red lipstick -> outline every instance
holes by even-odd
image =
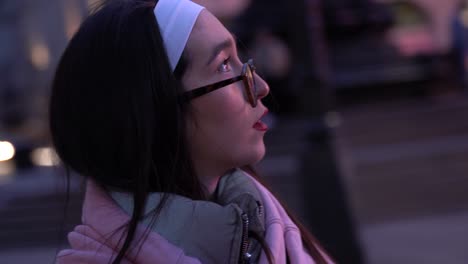
[[[262,116],[253,126],[253,128],[259,131],[263,131],[264,132],[268,130],[268,125],[261,121],[261,118],[265,117],[264,116],[268,114],[268,110],[265,110],[264,114]]]
[[[254,124],[253,128],[259,131],[266,131],[268,130],[268,126],[264,123],[262,121],[258,121]]]

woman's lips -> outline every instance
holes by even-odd
[[[253,128],[259,131],[266,131],[268,130],[268,126],[260,120],[258,121],[254,124]]]
[[[253,126],[254,129],[261,131],[267,131],[268,129],[268,125],[261,121],[261,119],[257,121]],[[262,118],[268,114],[268,108],[264,113],[261,118]]]

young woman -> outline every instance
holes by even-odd
[[[268,127],[260,120],[268,111],[260,100],[269,93],[269,87],[256,73],[252,59],[242,63],[238,57],[234,38],[212,14],[201,6],[187,0],[116,0],[105,3],[86,19],[64,52],[55,75],[50,105],[50,124],[53,143],[63,164],[88,178],[81,225],[77,226],[68,236],[72,249],[62,250],[56,258],[59,263],[332,263],[306,230],[286,212],[273,195],[257,180],[251,165],[261,160],[265,153],[263,137]]]

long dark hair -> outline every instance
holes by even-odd
[[[182,91],[182,86],[172,73],[153,11],[155,1],[110,1],[104,3],[85,20],[78,31],[71,40],[60,60],[53,83],[50,104],[50,129],[54,146],[63,163],[82,175],[90,177],[103,187],[125,191],[134,194],[134,209],[128,227],[127,236],[115,261],[117,263],[122,259],[133,238],[138,221],[141,219],[148,192],[176,193],[194,199],[206,199],[192,166],[184,132],[185,128],[186,104],[180,101],[178,96]]]
[[[50,129],[54,146],[63,164],[84,176],[89,177],[104,188],[128,192],[133,195],[133,212],[126,228],[126,235],[118,254],[113,262],[118,263],[123,259],[134,238],[137,225],[142,218],[147,196],[151,192],[173,193],[185,196],[195,200],[207,199],[203,188],[194,171],[185,134],[186,118],[189,106],[177,96],[184,90],[180,80],[185,71],[188,61],[183,57],[173,74],[170,66],[153,10],[156,0],[120,0],[103,2],[83,23],[68,45],[59,62],[53,83],[50,104]],[[309,250],[314,259],[322,259],[321,255],[314,254],[315,250]],[[163,201],[158,208],[162,209]]]

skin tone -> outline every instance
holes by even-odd
[[[255,124],[266,114],[267,110],[260,100],[269,93],[269,87],[265,81],[255,74],[259,104],[254,108],[248,103],[242,80],[192,100],[190,113],[188,117],[188,128],[187,135],[196,172],[209,195],[213,193],[218,183],[220,177],[233,168],[256,163],[262,159],[265,153],[265,148],[263,139],[265,132],[254,128]],[[189,66],[182,80],[185,87],[189,90],[240,75],[243,63],[238,58],[235,42],[230,32],[209,12],[205,9],[200,14],[188,40],[185,53],[189,62]]]

